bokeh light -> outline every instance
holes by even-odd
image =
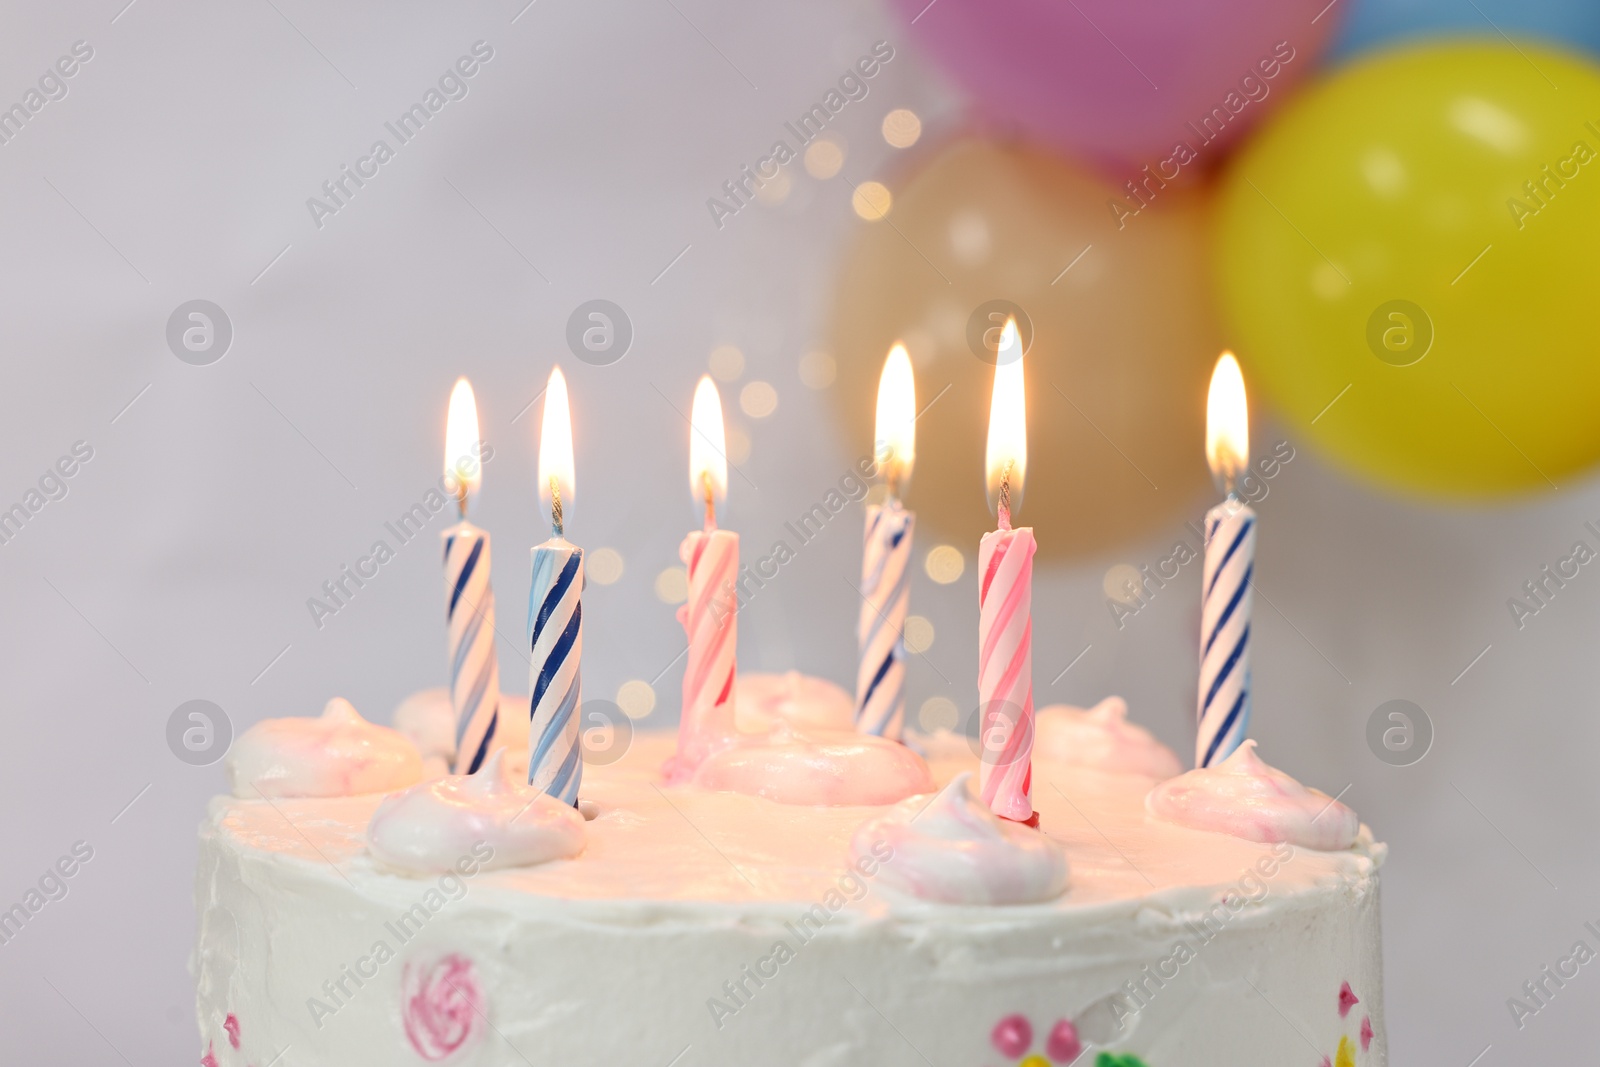
[[[602,547],[585,553],[585,573],[587,578],[602,586],[614,584],[624,575],[625,563],[620,553],[610,547]]]
[[[739,402],[742,411],[752,418],[760,419],[768,417],[775,411],[778,404],[778,395],[776,389],[768,382],[758,380],[749,382],[740,392]]]
[[[852,196],[852,207],[858,216],[869,221],[878,221],[888,214],[892,205],[892,197],[887,187],[877,181],[866,181],[857,186]]]
[[[896,148],[906,148],[915,144],[920,137],[922,129],[920,118],[910,109],[901,108],[890,111],[884,118],[882,124],[882,135],[889,145]]]
[[[937,583],[946,585],[951,584],[958,580],[964,572],[965,564],[964,554],[953,545],[941,544],[931,549],[925,557],[924,568],[928,577]]]
[[[632,719],[641,719],[649,715],[656,705],[656,693],[650,683],[636,679],[624,682],[619,688],[616,695],[616,703],[621,710]]]
[[[661,570],[655,578],[654,591],[658,599],[667,604],[679,604],[687,600],[687,575],[684,568],[675,566]]]

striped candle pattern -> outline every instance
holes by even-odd
[[[1031,819],[1031,754],[1034,724],[1031,643],[1031,575],[1036,546],[1032,528],[1002,529],[985,534],[980,543],[979,696],[982,711],[981,728],[980,794],[993,813],[1023,823]]]
[[[495,648],[494,603],[490,581],[490,545],[487,533],[464,520],[443,533],[450,671],[450,694],[456,717],[456,748],[452,769],[455,774],[475,774],[488,754],[498,724],[499,678]]]
[[[1251,583],[1255,548],[1256,516],[1250,507],[1232,496],[1206,514],[1206,545],[1202,578],[1201,650],[1196,755],[1196,767],[1209,767],[1230,755],[1246,737],[1250,715],[1250,685],[1249,644],[1252,607]]]
[[[528,625],[532,660],[531,672],[529,785],[568,804],[576,805],[582,776],[582,758],[579,732],[580,668],[582,645],[582,616],[581,597],[584,581],[582,550],[559,537],[532,549],[532,575]]]
[[[906,653],[903,635],[909,600],[909,569],[915,516],[892,496],[886,504],[867,506],[862,579],[862,599],[858,619],[859,660],[855,719],[857,731],[898,740],[902,731],[905,703]]]
[[[737,605],[735,589],[739,556],[739,535],[725,530],[709,529],[690,532],[680,546],[680,556],[688,571],[688,600],[678,611],[678,619],[685,629],[688,642],[688,659],[684,677],[678,751],[668,768],[669,781],[685,781],[719,743],[736,735],[732,694],[736,669]]]

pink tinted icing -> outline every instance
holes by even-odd
[[[1127,720],[1127,704],[1122,698],[1111,695],[1088,710],[1060,704],[1039,709],[1036,716],[1034,746],[1034,757],[1111,772],[1140,774],[1164,780],[1177,776],[1183,769],[1176,755],[1143,728]]]
[[[910,796],[933,791],[932,775],[922,758],[902,744],[872,735],[779,725],[765,735],[748,735],[706,758],[694,776],[694,784],[709,790],[761,796],[778,803],[821,806],[888,805]]]
[[[1345,1018],[1353,1006],[1360,1003],[1359,998],[1355,996],[1347,980],[1341,986],[1339,994],[1339,1014],[1341,1018]]]
[[[501,749],[494,752],[475,775],[443,777],[388,795],[378,806],[369,823],[366,836],[370,852],[383,863],[402,870],[424,873],[449,872],[469,852],[480,858],[484,870],[537,864],[579,855],[586,843],[585,821],[575,808],[507,776],[508,751]],[[479,850],[484,845],[492,849],[487,860]]]
[[[399,732],[365,721],[348,701],[336,697],[328,702],[321,716],[269,719],[256,723],[239,737],[225,759],[232,795],[244,799],[263,797],[331,797],[383,792],[412,785],[422,779],[422,761],[415,744]]]
[[[1364,1016],[1362,1022],[1359,1034],[1361,1046],[1363,1052],[1367,1051],[1374,1036],[1374,1032],[1371,1025],[1369,1017]]]
[[[223,1025],[232,1048],[236,1049],[240,1048],[240,1026],[236,1015],[229,1013],[226,1017]]]
[[[208,1047],[207,1051],[200,1061],[201,1067],[218,1067],[218,1062],[215,1056],[212,1043],[208,1042]]]
[[[408,960],[403,972],[401,1013],[405,1032],[416,1055],[427,1061],[440,1061],[480,1038],[486,1016],[484,1000],[472,962],[464,956],[452,953],[434,960]]]
[[[855,729],[853,696],[833,682],[791,670],[783,674],[740,672],[735,680],[733,692],[738,728],[741,733],[759,733],[784,722],[804,728],[851,731]]]
[[[926,900],[952,904],[985,905],[1023,904],[1053,899],[1064,891],[1068,875],[1067,855],[1060,845],[1038,831],[997,816],[972,793],[970,771],[957,774],[935,797],[915,796],[864,822],[852,836],[851,852],[857,859],[873,854],[876,843],[888,844],[894,857],[881,868],[878,879],[883,886]]]
[[[1193,770],[1157,784],[1146,797],[1146,808],[1152,816],[1196,829],[1222,833],[1260,843],[1285,843],[1325,851],[1345,850],[1355,843],[1361,826],[1353,810],[1318,791],[1307,788],[1292,777],[1266,764],[1256,754],[1254,740],[1246,740],[1236,751],[1215,766]]]

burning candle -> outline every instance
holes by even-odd
[[[979,687],[981,740],[980,795],[994,813],[1011,820],[1038,825],[1031,803],[1031,758],[1034,712],[1031,671],[1031,575],[1036,545],[1031,528],[1012,528],[1012,513],[1020,504],[1027,457],[1023,353],[1015,321],[1008,318],[1002,334],[995,371],[986,452],[987,485],[998,520],[998,529],[983,536],[979,547],[980,609]]]
[[[906,653],[903,634],[909,599],[909,570],[915,514],[902,506],[900,495],[910,478],[915,452],[915,387],[912,367],[904,345],[897,342],[886,360],[880,380],[876,412],[875,457],[886,484],[887,498],[883,504],[867,506],[858,630],[859,661],[855,714],[856,730],[898,740],[902,729],[905,703]]]
[[[446,485],[454,483],[460,522],[442,532],[445,578],[451,699],[456,718],[456,747],[451,769],[458,774],[474,774],[486,758],[498,724],[499,678],[495,648],[494,603],[490,580],[490,541],[486,532],[467,521],[468,506],[481,485],[481,445],[474,394],[467,378],[457,379],[450,398],[446,426],[445,469]]]
[[[1224,501],[1209,511],[1205,523],[1206,544],[1202,578],[1202,608],[1196,766],[1205,767],[1218,763],[1237,749],[1246,736],[1250,714],[1250,679],[1249,648],[1256,513],[1238,497],[1236,481],[1248,467],[1248,413],[1244,383],[1235,356],[1224,351],[1214,370],[1208,394],[1206,450],[1209,467],[1226,494]]]
[[[702,377],[696,389],[691,416],[690,461],[690,489],[697,504],[704,507],[704,528],[689,533],[680,546],[680,557],[688,572],[688,598],[676,616],[687,632],[688,654],[683,684],[678,750],[666,767],[669,781],[686,781],[708,754],[736,734],[732,693],[736,667],[736,577],[738,569],[739,536],[716,527],[716,502],[727,495],[727,463],[720,397],[710,377]]]
[[[576,805],[582,774],[578,715],[582,637],[583,552],[564,538],[565,510],[574,500],[575,478],[570,410],[565,379],[557,366],[552,372],[545,396],[538,462],[538,490],[541,503],[551,514],[552,537],[533,549],[528,628],[531,651],[530,750],[529,785],[566,803]]]

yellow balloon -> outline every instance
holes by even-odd
[[[1380,54],[1339,73],[1286,106],[1234,161],[1220,190],[1217,252],[1223,300],[1247,375],[1305,435],[1346,469],[1387,486],[1442,497],[1478,497],[1556,487],[1600,458],[1600,365],[1594,312],[1600,284],[1600,68],[1576,56],[1532,44],[1448,43]]]
[[[851,439],[871,448],[878,378],[893,342],[905,340],[915,366],[921,415],[916,424],[916,466],[907,504],[918,511],[919,526],[971,551],[995,521],[987,507],[984,459],[996,346],[1008,308],[1022,308],[1029,459],[1017,524],[1037,526],[1040,557],[1059,558],[1107,550],[1169,521],[1174,528],[1196,511],[1208,487],[1203,429],[1207,377],[1223,342],[1210,305],[1204,205],[1196,193],[1158,189],[1149,207],[1119,223],[1111,204],[1124,198],[1099,178],[1032,149],[968,140],[949,146],[903,186],[894,186],[888,215],[868,222],[840,270],[832,334],[839,378],[833,390]]]

